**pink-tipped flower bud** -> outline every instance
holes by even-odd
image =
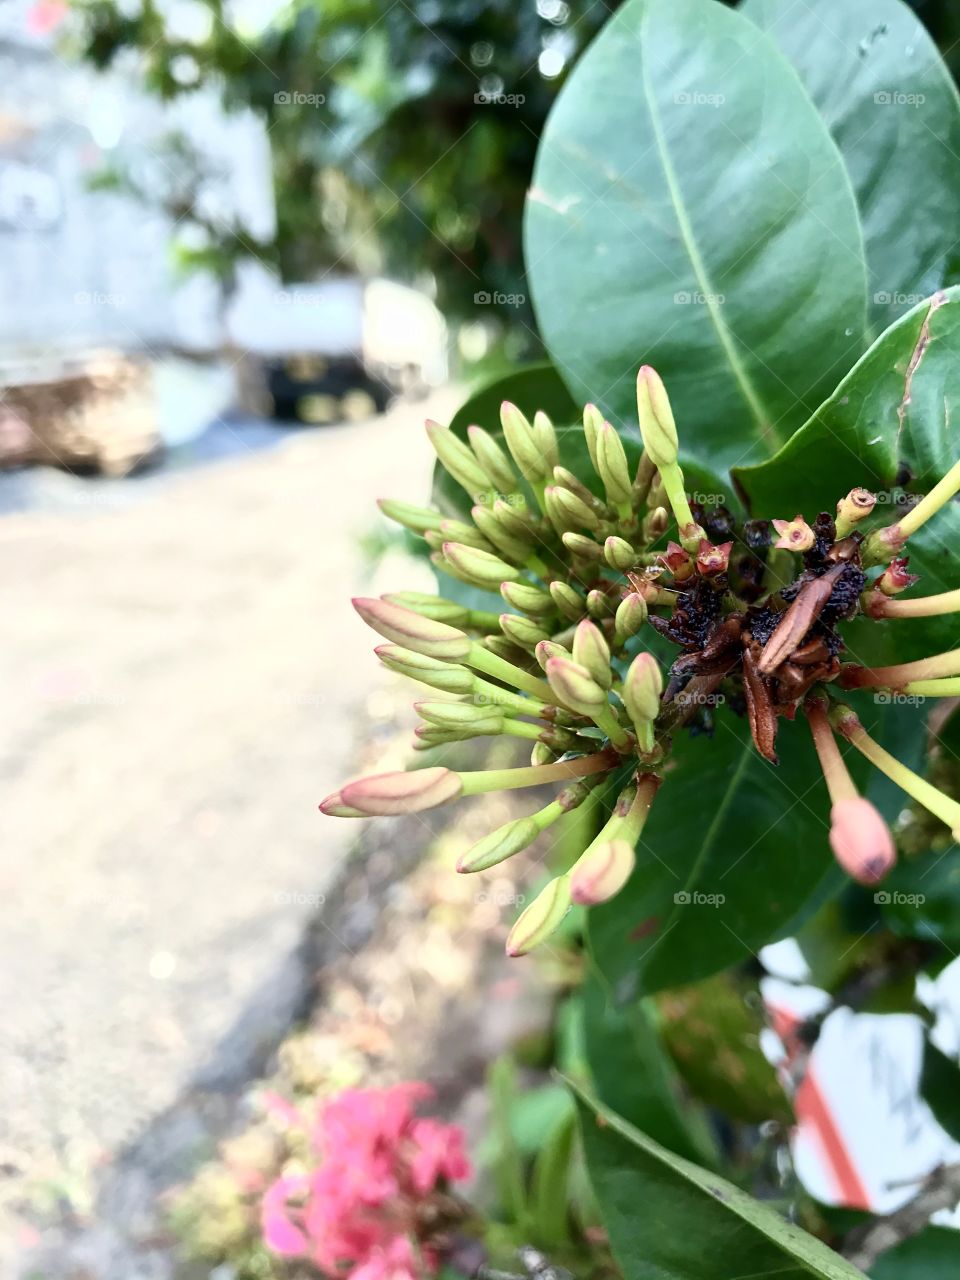
[[[507,455],[496,440],[480,426],[470,425],[467,429],[468,439],[474,454],[492,486],[500,491],[508,493],[517,488],[517,478]]]
[[[540,834],[540,827],[534,819],[527,817],[509,822],[489,834],[475,844],[459,858],[456,868],[459,873],[471,873],[485,870],[502,862],[528,847]]]
[[[501,629],[508,640],[522,649],[533,649],[536,645],[549,638],[549,633],[532,620],[522,615],[503,613],[499,620]]]
[[[638,553],[628,541],[618,536],[611,535],[605,541],[603,550],[605,559],[608,565],[621,572],[634,567],[638,560]]]
[[[603,560],[604,554],[602,546],[586,535],[568,531],[561,534],[561,539],[566,548],[573,554],[587,561],[596,562]]]
[[[705,539],[700,542],[697,554],[696,563],[697,569],[702,576],[713,577],[727,572],[733,542],[726,542],[715,546]]]
[[[511,930],[506,943],[506,953],[512,957],[524,955],[543,942],[556,931],[569,909],[571,902],[569,877],[565,875],[551,880],[535,899],[524,910]]]
[[[815,536],[813,530],[799,513],[792,521],[773,519],[774,528],[779,537],[773,545],[778,549],[796,552],[804,552],[811,549],[815,544]]]
[[[605,421],[600,427],[596,442],[596,469],[603,482],[608,501],[614,504],[624,504],[630,502],[632,495],[632,479],[623,444],[618,433],[610,423]]]
[[[345,804],[340,791],[335,791],[325,798],[319,805],[320,810],[327,816],[350,817],[364,817],[368,816],[364,811]]]
[[[584,600],[572,586],[560,580],[555,580],[549,583],[549,593],[553,602],[561,614],[570,621],[577,621],[582,618],[586,607]]]
[[[662,674],[657,660],[651,653],[643,652],[635,657],[624,678],[622,698],[629,714],[634,723],[650,723],[657,719],[660,711],[660,703],[663,687]]]
[[[551,594],[541,588],[522,582],[504,582],[500,588],[501,595],[508,604],[522,613],[535,617],[553,612],[555,605]]]
[[[648,616],[648,607],[642,596],[636,592],[632,592],[623,599],[617,609],[615,617],[615,632],[617,640],[620,644],[638,632],[647,620]]]
[[[602,688],[607,689],[611,687],[613,679],[610,650],[600,629],[592,621],[584,620],[577,625],[574,635],[572,650],[573,661],[585,668],[593,678]]]
[[[906,556],[899,556],[893,558],[878,580],[874,584],[884,595],[891,596],[897,595],[919,581],[919,576],[911,574],[906,570],[910,559]]]
[[[624,887],[633,871],[636,861],[634,848],[627,840],[615,839],[599,842],[589,847],[573,866],[570,875],[571,898],[574,903],[590,906],[607,901],[613,897]]]
[[[543,640],[535,648],[535,656],[542,670],[546,670],[547,663],[552,658],[559,658],[570,659],[571,655],[568,649],[556,642],[549,640]]]
[[[382,663],[391,670],[427,685],[450,693],[464,695],[473,692],[477,679],[476,675],[465,667],[425,656],[399,646],[387,644],[375,647],[375,652]]]
[[[830,844],[838,863],[855,880],[864,884],[874,884],[884,878],[896,863],[896,852],[893,839],[888,826],[874,805],[866,798],[857,796],[839,800],[831,808]]]
[[[472,642],[466,634],[444,623],[423,617],[409,609],[382,599],[366,598],[354,598],[352,602],[355,609],[367,624],[386,639],[421,654],[443,660],[458,662],[465,658],[471,650]]]
[[[416,533],[423,533],[429,530],[438,530],[443,518],[439,512],[416,506],[396,499],[378,499],[377,504],[383,514],[388,518]]]
[[[544,410],[536,410],[532,425],[533,439],[548,470],[552,470],[557,464],[559,460],[559,448],[555,430],[549,417]]]
[[[564,705],[581,715],[591,716],[609,705],[606,691],[597,682],[586,668],[570,659],[556,657],[548,659],[545,670],[550,687]]]
[[[544,491],[544,501],[547,515],[558,531],[565,532],[580,529],[596,529],[600,524],[598,514],[579,495],[564,487],[550,484]]]
[[[604,422],[603,415],[597,407],[591,403],[586,405],[583,412],[583,428],[588,450],[594,469],[598,471],[597,439]]]
[[[442,466],[468,493],[474,494],[488,490],[491,486],[488,478],[469,447],[448,428],[432,420],[427,420],[426,429],[428,437]]]
[[[532,425],[518,407],[510,402],[504,401],[501,406],[500,417],[506,443],[514,460],[524,477],[533,484],[546,480],[552,467],[542,455],[535,438]]]
[[[464,628],[470,624],[470,610],[462,605],[435,595],[411,591],[401,591],[385,594],[380,598],[389,603],[401,606],[425,618],[445,623],[456,628]]]
[[[592,617],[601,619],[613,615],[616,608],[616,599],[605,590],[600,588],[594,588],[587,593],[586,606],[588,614]]]
[[[389,816],[413,813],[436,807],[456,798],[462,793],[462,783],[458,774],[442,766],[407,772],[393,772],[363,778],[341,787],[342,802],[370,816]]]
[[[666,389],[659,375],[651,366],[644,366],[639,370],[637,382],[637,400],[640,431],[646,453],[658,469],[676,465],[678,456],[678,434]]]
[[[445,542],[442,549],[444,557],[462,579],[470,584],[487,590],[498,591],[502,582],[520,580],[522,576],[519,569],[491,553],[456,542]]]

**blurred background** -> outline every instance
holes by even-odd
[[[432,588],[427,568],[406,560],[405,543],[376,517],[376,496],[427,499],[432,461],[421,420],[447,420],[471,385],[541,351],[525,288],[520,217],[542,123],[568,70],[616,4],[600,0],[0,0],[0,528],[4,605],[2,803],[0,1229],[8,1274],[99,1278],[173,1275],[172,1246],[157,1224],[157,1198],[197,1166],[243,1105],[244,1091],[310,1004],[318,965],[349,960],[370,934],[397,867],[409,867],[424,834],[378,823],[353,887],[340,874],[355,831],[317,817],[316,802],[363,762],[392,752],[406,700],[376,674],[369,636],[348,606],[357,589]],[[381,989],[383,974],[349,990],[320,1074],[357,1076],[342,1065],[405,1020],[407,995]],[[950,0],[918,0],[915,8],[956,68],[960,11]],[[437,971],[448,981],[449,953],[437,941]],[[490,913],[472,899],[444,909]]]

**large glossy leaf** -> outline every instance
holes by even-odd
[[[616,421],[635,421],[635,376],[643,361],[657,366],[666,381],[687,448],[719,468],[766,457],[804,421],[863,348],[866,320],[866,272],[859,218],[846,170],[825,125],[784,56],[748,20],[711,0],[626,0],[581,59],[555,103],[544,132],[527,206],[525,230],[527,268],[537,317],[551,356],[577,397],[597,401]]]
[[[918,1235],[901,1243],[883,1255],[871,1269],[870,1274],[873,1280],[944,1280],[948,1277],[960,1273],[960,1230],[941,1227],[928,1227]]]
[[[859,204],[869,271],[870,316],[877,332],[944,283],[960,217],[960,97],[935,44],[910,8],[900,0],[807,0],[744,0],[740,11],[769,33],[794,65],[842,153]]]
[[[624,1280],[728,1280],[776,1276],[780,1280],[799,1280],[813,1276],[826,1280],[863,1280],[862,1273],[819,1241],[727,1181],[671,1153],[616,1115],[578,1092],[578,1102],[588,1171]]]
[[[925,1043],[920,1088],[921,1095],[930,1107],[937,1121],[954,1141],[960,1141],[960,1067],[956,1059],[943,1053],[928,1039]]]
[[[656,1022],[656,1012],[640,1001],[623,1008],[616,1005],[595,973],[589,976],[583,990],[585,1046],[594,1089],[603,1103],[676,1153],[702,1163],[715,1164],[718,1156],[702,1115],[693,1105],[680,1105],[681,1085],[660,1038]]]
[[[878,492],[881,514],[893,521],[899,467],[907,468],[906,489],[918,493],[927,491],[960,456],[960,437],[956,426],[960,412],[960,287],[954,287],[917,306],[885,331],[798,433],[774,458],[758,466],[735,470],[735,479],[755,516],[771,516],[832,510],[838,498],[858,484]],[[904,660],[955,646],[958,637],[955,617],[946,617],[861,625],[849,638],[852,652],[862,661],[883,660],[893,650]],[[922,576],[915,594],[933,594],[960,586],[955,548],[960,547],[960,505],[951,502],[909,542],[911,569]]]

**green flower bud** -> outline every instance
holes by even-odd
[[[480,531],[502,556],[518,564],[525,562],[532,548],[529,541],[516,536],[505,528],[490,508],[478,505],[473,507],[471,513],[475,524]]]
[[[353,606],[366,623],[386,639],[429,657],[457,662],[465,658],[471,650],[472,642],[468,635],[444,623],[424,618],[410,610],[385,600],[366,598],[353,598]],[[484,554],[474,551],[474,555]]]
[[[649,366],[643,366],[639,371],[637,383],[637,396],[639,424],[645,450],[654,464],[660,469],[676,465],[678,456],[678,434],[666,389],[660,376]]]
[[[522,576],[518,568],[485,551],[454,542],[446,542],[443,546],[443,555],[463,579],[479,587],[491,590],[498,590],[502,581],[519,581]]]
[[[593,844],[584,852],[571,869],[570,876],[571,899],[575,903],[589,906],[608,901],[624,887],[633,871],[636,861],[634,848],[626,839],[613,839]]]
[[[512,957],[524,955],[543,942],[556,931],[568,911],[571,901],[568,876],[560,876],[549,882],[533,902],[526,907],[514,925],[509,935],[506,946],[507,954]]]
[[[370,816],[391,816],[418,812],[441,805],[458,797],[462,791],[462,783],[458,774],[446,768],[435,767],[408,772],[395,772],[367,777],[345,785],[340,792],[343,803]]]
[[[469,702],[437,701],[422,700],[414,703],[414,708],[423,720],[443,728],[458,729],[467,728],[485,721],[492,721],[498,728],[504,718],[502,713],[486,705],[479,705]]]
[[[367,817],[368,815],[363,811],[344,804],[341,793],[337,791],[326,797],[319,805],[320,810],[327,816],[348,817]]]
[[[571,621],[577,621],[584,616],[585,608],[585,600],[567,583],[556,579],[549,584],[549,593],[556,607],[565,618]]]
[[[556,466],[553,470],[552,477],[555,484],[569,490],[580,498],[599,514],[607,510],[601,500],[572,472],[561,466]]]
[[[518,614],[505,613],[500,616],[500,626],[506,638],[523,649],[532,649],[539,643],[548,638],[548,633],[530,619]]]
[[[621,505],[630,502],[632,495],[632,481],[624,447],[618,433],[609,422],[603,422],[598,432],[596,446],[596,468],[604,485],[608,501],[614,504]]]
[[[571,553],[587,561],[598,562],[603,560],[603,547],[585,535],[572,532],[563,532],[560,537],[563,543]]]
[[[594,510],[573,492],[560,486],[547,486],[544,493],[546,512],[551,521],[560,532],[580,528],[595,529],[599,527],[599,518]]]
[[[591,717],[609,706],[606,692],[586,668],[573,660],[554,656],[547,661],[545,670],[550,687],[563,704],[579,714]]]
[[[439,512],[393,499],[378,499],[377,504],[383,514],[388,518],[417,533],[422,533],[428,530],[439,530],[442,518]]]
[[[489,543],[482,533],[475,525],[452,519],[444,519],[441,523],[439,534],[441,539],[440,544],[447,541],[460,543],[464,545],[487,551],[491,549]]]
[[[555,754],[544,742],[538,742],[534,744],[531,752],[530,761],[532,766],[538,766],[552,762],[555,758]]]
[[[595,471],[599,474],[597,443],[600,430],[604,422],[603,416],[599,409],[593,404],[588,404],[584,407],[583,416],[583,426],[590,459]]]
[[[490,482],[471,450],[447,427],[428,419],[426,426],[427,434],[441,464],[448,473],[469,493],[473,495],[489,490]]]
[[[618,536],[609,536],[604,543],[604,556],[608,565],[621,572],[625,571],[636,565],[639,555],[628,541]]]
[[[554,601],[551,595],[540,588],[524,583],[502,583],[501,594],[508,604],[523,613],[536,617],[552,613],[555,608]]]
[[[551,466],[543,456],[535,438],[533,428],[523,413],[512,403],[504,401],[501,406],[501,422],[508,447],[513,458],[524,477],[533,484],[544,481],[549,474]]]
[[[527,541],[531,538],[532,532],[529,513],[525,502],[515,503],[499,498],[493,504],[492,511],[499,523],[516,538]]]
[[[511,492],[517,488],[518,481],[507,455],[492,435],[479,426],[472,425],[467,428],[468,438],[473,451],[492,486],[504,492]]]
[[[489,635],[483,639],[483,646],[498,657],[514,665],[526,662],[529,656],[526,652],[507,640],[505,636]]]
[[[635,657],[628,670],[623,683],[622,699],[634,724],[651,723],[655,721],[660,711],[660,700],[663,688],[662,675],[659,665],[653,655],[647,652],[642,652]]]
[[[459,858],[456,870],[461,873],[468,873],[482,871],[500,863],[529,847],[541,832],[537,822],[531,818],[522,818],[507,823],[483,838]]]
[[[547,663],[551,658],[571,659],[570,651],[562,645],[550,640],[543,640],[535,647],[535,657],[542,668],[545,672]]]
[[[615,634],[618,643],[622,643],[638,632],[646,621],[648,616],[648,608],[646,603],[640,595],[634,592],[626,596],[621,602],[617,609],[615,617]]]
[[[532,427],[534,439],[549,470],[557,465],[559,458],[559,449],[556,434],[551,420],[543,410],[539,410],[535,413]]]
[[[455,602],[435,595],[409,591],[385,594],[381,599],[411,610],[423,617],[446,623],[451,626],[464,628],[470,625],[470,610]]]
[[[586,669],[597,683],[604,689],[608,689],[612,686],[613,675],[610,664],[611,660],[610,650],[600,629],[592,622],[585,619],[579,623],[575,631],[572,649],[573,661]]]
[[[613,615],[616,607],[615,601],[604,590],[594,589],[587,593],[586,599],[587,611],[592,617],[601,618]]]
[[[396,645],[387,644],[376,647],[375,652],[382,663],[391,670],[427,685],[451,693],[465,695],[473,692],[477,677],[465,667],[445,662],[419,654]]]
[[[664,506],[655,506],[644,519],[642,526],[642,534],[645,542],[652,542],[657,540],[666,530],[669,524],[669,513]]]

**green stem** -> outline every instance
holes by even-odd
[[[512,684],[515,688],[523,690],[540,700],[550,705],[556,705],[555,697],[547,682],[531,675],[485,648],[480,644],[474,641],[468,654],[463,660],[467,665],[471,666],[485,674]]]
[[[457,772],[462,784],[462,795],[470,795],[535,786],[558,781],[562,782],[612,769],[617,763],[608,750],[546,765],[492,770]]]

